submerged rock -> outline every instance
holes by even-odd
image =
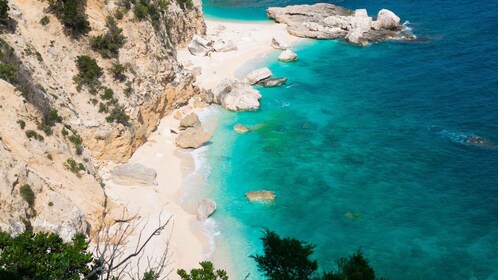
[[[234,131],[240,134],[244,134],[250,132],[249,128],[246,127],[246,126],[239,124],[238,124],[233,127]]]
[[[413,35],[400,33],[404,28],[400,23],[399,17],[389,10],[383,9],[378,13],[376,22],[370,17],[365,9],[359,9],[354,11],[330,4],[324,3],[319,3],[312,5],[296,5],[284,7],[272,7],[267,9],[267,15],[277,22],[287,24],[287,30],[292,35],[300,37],[320,39],[336,39],[345,38],[349,43],[364,45],[370,42],[375,42],[388,39],[399,38],[412,39]]]
[[[271,202],[275,200],[275,195],[273,191],[263,190],[259,190],[261,191],[255,191],[246,193],[245,195],[248,200],[252,202]]]
[[[235,111],[257,110],[260,105],[259,101],[261,98],[261,94],[247,83],[234,80],[223,80],[212,92],[213,102],[219,104],[224,108],[228,110]]]
[[[286,83],[287,82],[287,78],[270,78],[259,82],[258,84],[264,87],[274,87],[282,85]]]
[[[217,207],[216,203],[210,199],[203,199],[198,202],[197,215],[197,219],[199,222],[203,222],[207,220],[215,211]]]
[[[291,50],[285,50],[279,55],[278,59],[281,61],[285,62],[289,62],[296,61],[298,58],[297,54],[295,53]]]
[[[184,130],[190,127],[195,128],[202,128],[201,123],[197,115],[198,114],[192,113],[184,117],[180,122],[179,130]]]
[[[212,138],[212,134],[208,132],[205,132],[200,129],[189,127],[191,128],[188,128],[177,136],[176,141],[176,146],[186,149],[196,149],[202,146],[208,142]]]
[[[245,80],[250,84],[252,85],[257,83],[272,76],[272,73],[269,68],[265,67],[263,68],[257,69],[252,71],[248,74],[247,75]]]
[[[465,139],[465,143],[469,144],[470,145],[488,148],[490,148],[494,146],[494,143],[489,139],[483,137],[477,136],[472,136]]]
[[[113,169],[111,173],[112,176],[111,179],[114,183],[122,185],[141,185],[150,186],[157,185],[156,179],[157,175],[156,171],[153,169],[138,163],[132,163],[119,166]]]

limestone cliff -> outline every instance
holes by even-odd
[[[0,81],[0,229],[15,233],[24,230],[26,226],[33,226],[35,230],[49,230],[58,232],[67,238],[76,230],[88,231],[99,222],[105,209],[106,198],[96,171],[104,161],[125,162],[138,147],[142,145],[164,115],[188,101],[191,97],[199,93],[199,89],[193,86],[194,76],[176,61],[176,48],[185,46],[196,33],[206,33],[200,0],[194,0],[190,8],[171,0],[154,23],[149,20],[137,20],[132,9],[121,14],[117,22],[126,40],[117,57],[105,59],[91,48],[89,43],[90,37],[105,33],[107,16],[117,14],[119,7],[117,1],[86,0],[85,12],[91,27],[89,34],[75,38],[67,35],[60,21],[51,13],[47,2],[36,0],[11,0],[9,14],[15,26],[11,32],[4,30],[0,36],[4,49],[9,46],[36,86],[45,105],[55,112],[55,121],[50,128],[43,125],[43,119],[48,116],[25,95],[3,80]],[[99,80],[103,88],[113,90],[112,103],[121,105],[129,119],[125,124],[108,121],[102,89],[93,94],[83,87],[79,92],[73,78],[78,72],[75,61],[81,54],[94,57],[104,73]],[[23,185],[29,185],[36,197],[32,206],[20,194]],[[117,63],[127,68],[123,79],[117,80],[112,78],[111,69]]]

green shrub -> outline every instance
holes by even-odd
[[[31,138],[35,139],[39,141],[43,141],[44,139],[44,137],[40,135],[36,132],[32,130],[27,130],[25,133],[28,139],[32,139]]]
[[[50,20],[48,16],[44,16],[40,21],[40,24],[44,26],[48,25],[50,22]]]
[[[58,123],[62,121],[62,118],[58,115],[58,111],[56,109],[52,109],[45,118],[45,122],[46,124],[52,126],[56,124],[54,123]]]
[[[15,74],[17,70],[13,65],[8,64],[0,63],[0,78],[10,83],[11,81],[12,83]]]
[[[142,3],[138,3],[134,5],[133,11],[136,18],[140,20],[144,20],[147,19],[149,13],[149,9],[148,6]]]
[[[25,184],[20,187],[20,194],[23,199],[27,202],[30,207],[33,207],[35,200],[35,195],[31,188],[31,186],[27,184]]]
[[[104,92],[105,93],[101,95],[101,98],[104,100],[113,100],[114,98],[114,93],[112,89],[108,88],[106,88]]]
[[[77,89],[81,90],[82,86],[87,86],[92,93],[96,92],[100,84],[99,79],[103,74],[102,68],[98,66],[96,60],[86,55],[78,56],[76,60],[76,65],[78,69],[79,73],[73,78],[77,84]]]
[[[86,1],[76,0],[48,0],[51,9],[55,15],[61,22],[65,26],[66,30],[70,32],[70,34],[74,36],[78,36],[86,33],[90,30],[90,26],[85,13],[84,14]]]
[[[120,64],[113,64],[111,71],[110,71],[114,79],[120,81],[124,81],[126,78],[125,74],[126,70],[126,68],[124,65]]]
[[[112,16],[108,16],[106,19],[106,23],[107,31],[104,35],[100,35],[90,38],[90,44],[92,49],[98,52],[105,58],[113,58],[117,57],[119,53],[119,49],[124,45],[126,38],[122,33],[122,29],[118,27],[116,22]]]
[[[192,0],[177,0],[181,7],[184,8],[188,9],[192,9],[194,5],[193,4]]]
[[[124,93],[126,96],[130,96],[133,91],[132,83],[133,82],[129,81],[125,83],[126,87],[124,90]]]
[[[114,15],[117,20],[121,20],[124,16],[124,13],[122,9],[117,9],[114,14]]]
[[[67,130],[64,128],[62,128],[61,133],[64,137],[65,137],[69,134]]]
[[[192,269],[189,274],[183,269],[176,270],[178,274],[182,280],[229,280],[226,271],[219,269],[215,270],[214,266],[210,261],[205,261],[200,263],[201,267],[200,269]]]
[[[50,125],[45,122],[41,122],[43,123],[38,123],[37,128],[45,133],[45,135],[50,136],[53,134],[53,131]]]
[[[118,105],[119,106],[114,107],[110,113],[109,116],[106,117],[106,121],[110,123],[113,122],[115,122],[120,123],[124,125],[128,125],[129,117],[125,112],[124,108],[122,106]]]
[[[10,9],[10,7],[8,5],[8,0],[0,0],[0,22],[1,24],[5,24],[8,21],[9,17],[8,12]]]
[[[77,163],[74,159],[70,158],[64,163],[64,167],[68,170],[74,173],[78,176],[79,176],[79,171],[84,171],[86,170],[83,164],[81,163]]]
[[[24,130],[24,129],[26,125],[25,121],[22,120],[18,120],[17,122],[22,130]]]
[[[98,111],[99,113],[108,112],[108,110],[107,106],[103,103],[101,102],[99,105],[99,109]]]

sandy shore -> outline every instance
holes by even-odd
[[[166,232],[158,238],[154,238],[142,260],[142,265],[146,266],[147,256],[157,256],[167,248],[167,240],[170,239],[169,248],[171,259],[168,267],[171,272],[169,279],[178,279],[175,272],[179,268],[191,269],[198,266],[199,262],[210,258],[212,253],[208,237],[204,233],[202,224],[196,221],[195,211],[190,207],[184,208],[184,187],[185,177],[196,169],[192,157],[186,158],[189,152],[178,149],[175,145],[176,135],[170,132],[170,128],[177,129],[179,122],[170,115],[163,119],[158,129],[149,137],[148,142],[138,149],[128,163],[139,163],[157,170],[157,186],[128,186],[116,185],[110,180],[106,180],[106,193],[113,203],[125,205],[130,213],[136,213],[143,219],[148,219],[143,223],[145,233],[154,231],[158,224],[158,219],[161,215],[162,221],[172,216],[172,222],[168,227]],[[247,72],[251,71],[251,63],[263,59],[272,52],[280,52],[271,47],[271,41],[274,36],[281,38],[292,44],[297,43],[298,39],[289,35],[286,31],[284,25],[272,23],[248,23],[207,20],[208,35],[216,39],[234,40],[239,50],[229,52],[213,53],[208,57],[200,57],[191,55],[187,49],[178,50],[178,59],[189,69],[200,67],[202,72],[197,78],[197,85],[205,89],[210,89],[214,87],[224,78],[236,78],[241,79]],[[195,109],[190,106],[179,109],[185,114],[193,110],[199,111],[204,109]],[[130,236],[129,244],[134,245],[138,240],[138,233]],[[204,128],[211,131],[216,126],[211,125]],[[223,261],[228,265],[229,260]]]

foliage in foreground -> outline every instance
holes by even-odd
[[[200,263],[201,268],[197,269],[192,269],[188,274],[184,269],[180,269],[176,272],[181,278],[183,280],[229,280],[226,271],[219,269],[215,270],[214,265],[210,262],[205,261]]]
[[[317,272],[318,266],[317,261],[310,258],[314,251],[315,245],[292,238],[282,238],[274,232],[264,228],[264,235],[261,239],[263,243],[264,254],[251,256],[256,261],[259,271],[270,280],[370,280],[375,280],[375,272],[360,250],[348,258],[342,258],[337,261],[338,270],[334,272],[327,272],[321,275]]]
[[[65,243],[57,234],[24,232],[16,237],[12,237],[6,233],[0,232],[0,279],[80,279],[80,276],[90,272],[89,264],[93,262],[92,254],[87,251],[88,245],[83,234],[79,234],[75,235],[71,243]]]

